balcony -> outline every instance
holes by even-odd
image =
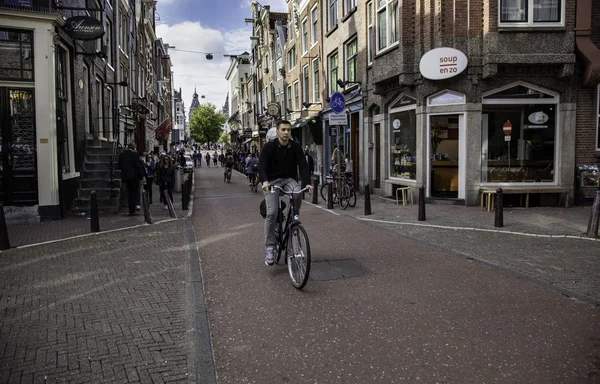
[[[26,11],[30,12],[50,14],[59,12],[56,6],[56,0],[0,0],[0,9],[8,9],[18,11]]]

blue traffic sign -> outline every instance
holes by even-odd
[[[345,112],[345,99],[343,94],[339,92],[334,92],[330,97],[330,103],[332,110],[336,113],[340,114]]]

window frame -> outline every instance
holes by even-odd
[[[307,102],[311,102],[309,101],[310,97],[309,87],[310,81],[310,73],[309,64],[306,64],[302,69],[302,103]]]
[[[346,15],[352,11],[356,8],[356,0],[343,0],[343,14]]]
[[[367,13],[366,18],[367,16],[367,64],[370,65],[373,63],[373,7],[374,1],[369,1],[366,6],[367,8]]]
[[[83,102],[84,116],[84,128],[86,134],[91,134],[91,130],[90,119],[91,115],[90,106],[91,102],[90,85],[90,68],[85,62],[83,65],[82,82],[83,80],[83,90],[82,88],[84,103]]]
[[[71,59],[69,50],[65,45],[58,43],[56,49],[56,98],[61,100],[64,104],[66,121],[63,123],[65,124],[66,136],[63,145],[63,150],[66,152],[63,160],[67,163],[68,169],[62,176],[64,180],[76,176],[75,163],[74,138],[73,110],[72,106],[73,100],[71,81],[71,68],[70,63]],[[61,66],[59,63],[61,54],[63,62]],[[59,94],[61,88],[63,93]],[[59,68],[63,69],[62,73]]]
[[[498,0],[498,26],[503,28],[507,27],[511,28],[520,27],[536,28],[543,27],[565,27],[565,0],[557,0],[560,2],[559,7],[559,21],[533,21],[534,13],[534,0],[525,0],[527,3],[525,12],[526,14],[526,21],[502,21],[502,8],[504,0]]]
[[[312,47],[318,43],[318,9],[316,4],[311,10],[311,47]]]
[[[104,104],[103,81],[99,77],[95,77],[96,97],[96,118],[98,130],[97,134],[100,140],[105,139],[104,134],[104,112],[103,114]]]
[[[291,84],[287,86],[287,101],[288,105],[287,106],[288,109],[293,108],[293,99],[292,88],[292,84]]]
[[[296,67],[297,63],[296,52],[295,46],[292,46],[288,51],[288,69],[292,69]]]
[[[319,57],[318,57],[312,60],[312,70],[313,74],[312,83],[313,88],[312,91],[313,97],[312,102],[315,103],[319,103],[320,101],[320,85],[319,74],[320,70],[319,65]],[[316,66],[315,64],[316,61]],[[316,67],[316,72],[315,70]]]
[[[106,47],[106,61],[108,65],[112,68],[113,60],[113,33],[112,29],[113,25],[112,21],[107,18],[106,18],[105,22],[106,34],[105,32],[106,39],[105,43]]]
[[[299,91],[299,81],[297,80],[292,84],[293,86],[293,94],[294,100],[293,98],[294,105],[293,107],[295,112],[299,110],[299,96],[300,98]]]
[[[600,84],[598,84],[597,87],[597,109],[596,130],[596,149],[597,155],[599,151],[600,153]]]
[[[11,43],[18,43],[18,47],[20,59],[20,63],[19,67],[11,67],[0,65],[3,70],[12,71],[18,71],[20,77],[0,77],[0,80],[13,81],[35,82],[35,73],[34,50],[34,35],[33,31],[22,30],[9,28],[0,27],[0,33],[18,33],[18,40],[5,40]],[[24,69],[24,61],[23,54],[27,48],[30,52],[31,69]],[[28,47],[24,44],[22,36],[25,34],[29,35]],[[32,77],[28,78],[24,77],[24,72],[30,73]]]
[[[358,41],[356,36],[355,36],[344,45],[345,55],[345,67],[344,65],[345,80],[349,82],[357,82],[358,60]],[[350,57],[349,49],[352,44],[355,44],[355,53]],[[354,67],[354,75],[352,79],[350,76],[350,71],[351,59]]]
[[[308,27],[308,18],[306,17],[302,20],[301,25],[301,31],[302,37],[301,41],[302,45],[302,51],[303,55],[307,53],[308,53],[309,46]]]
[[[327,60],[329,80],[328,89],[330,95],[338,90],[338,86],[337,81],[339,78],[339,57],[337,49],[329,55]],[[335,56],[336,60],[336,66],[332,68],[332,63]],[[335,81],[333,81],[333,73],[335,69]]]
[[[338,22],[338,0],[328,0],[327,3],[327,21],[328,31],[332,30],[337,26]]]
[[[391,49],[398,45],[400,39],[398,25],[398,14],[399,10],[398,5],[398,0],[375,0],[376,2],[380,1],[384,3],[384,5],[379,7],[376,6],[374,11],[376,30],[376,53],[379,54]],[[380,45],[381,40],[379,16],[380,13],[384,13],[386,17],[386,23],[385,27],[386,31],[386,44],[383,48]],[[390,9],[393,10],[394,4],[396,7],[396,15],[395,19],[390,17]],[[395,33],[395,40],[392,42],[392,35],[393,37],[392,28]],[[390,24],[390,18],[394,22]]]

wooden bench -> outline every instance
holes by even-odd
[[[529,194],[546,193],[559,193],[564,194],[565,204],[565,208],[568,208],[568,200],[570,189],[565,187],[524,187],[520,188],[511,187],[502,189],[503,194],[518,194],[526,196],[525,203],[525,208],[529,207]],[[494,209],[494,201],[497,189],[487,188],[482,188],[480,190],[481,196],[480,205],[483,210],[485,197],[487,200],[488,213],[490,209]]]

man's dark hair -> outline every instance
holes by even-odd
[[[134,142],[132,142],[128,144],[128,148],[132,150],[135,150],[136,148],[136,146]]]
[[[289,121],[285,120],[278,120],[276,124],[276,127],[278,131],[280,127],[280,126],[284,124],[290,125],[290,126],[292,125]]]

